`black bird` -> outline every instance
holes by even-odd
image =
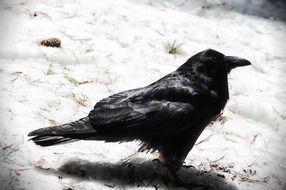
[[[227,56],[215,50],[208,49],[193,56],[175,71],[167,75],[155,82],[145,87],[126,91],[115,94],[103,99],[94,105],[94,109],[90,111],[89,115],[77,121],[61,125],[38,129],[29,133],[28,136],[34,136],[30,139],[39,146],[48,146],[80,140],[102,140],[108,142],[118,142],[138,140],[143,141],[138,151],[159,151],[161,159],[170,170],[176,180],[179,180],[176,175],[176,171],[180,168],[187,155],[206,126],[220,114],[229,98],[227,74],[234,68],[252,64],[248,60],[231,56]]]

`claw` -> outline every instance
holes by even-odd
[[[194,168],[194,166],[192,165],[182,165],[182,167],[187,168]]]

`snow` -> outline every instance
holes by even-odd
[[[285,3],[281,1],[253,0],[205,0],[201,1],[189,0],[145,0],[133,1],[129,0],[105,1],[70,0],[67,4],[61,1],[33,0],[23,0],[7,1],[0,1],[0,42],[0,88],[1,92],[0,107],[0,149],[1,166],[0,179],[0,189],[112,189],[168,189],[163,183],[167,172],[155,162],[150,161],[158,157],[158,153],[137,153],[138,142],[123,143],[81,142],[46,148],[39,147],[28,141],[27,132],[43,127],[72,121],[87,115],[97,101],[114,93],[146,85],[174,70],[192,55],[207,48],[212,48],[229,55],[239,56],[250,60],[254,66],[235,69],[229,76],[230,99],[221,118],[205,129],[187,158],[185,163],[195,166],[190,168],[182,168],[178,174],[184,179],[207,184],[214,189],[269,189],[278,190],[286,188],[286,159],[285,155],[286,141],[285,114],[286,92],[284,88],[286,81],[285,53],[286,25]],[[41,47],[38,42],[51,37],[56,37],[62,40],[61,48]],[[178,55],[168,54],[166,47],[174,42],[181,45]],[[127,164],[121,164],[128,159]],[[176,187],[171,185],[169,190]]]

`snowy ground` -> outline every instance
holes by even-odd
[[[285,83],[286,63],[286,15],[283,11],[286,6],[279,1],[253,0],[216,0],[212,1],[178,0],[147,0],[133,1],[129,0],[105,1],[72,0],[68,1],[28,0],[3,1],[0,4],[0,76],[1,82],[0,131],[0,189],[40,189],[45,190],[56,189],[175,189],[176,185],[165,186],[165,182],[168,177],[164,168],[151,160],[158,157],[157,153],[136,153],[138,142],[119,144],[107,144],[100,142],[81,142],[47,148],[41,148],[28,141],[27,132],[42,127],[72,121],[85,116],[97,101],[116,92],[146,85],[174,70],[193,54],[208,48],[214,48],[227,54],[247,58],[253,63],[252,67],[241,68],[234,71],[229,75],[230,98],[222,117],[207,128],[199,138],[196,145],[186,159],[186,163],[195,166],[190,168],[184,168],[178,173],[187,181],[200,182],[210,186],[206,189],[286,190],[286,160],[285,156],[286,144],[286,110],[284,106],[286,101]],[[40,46],[39,41],[55,36],[63,41],[60,49]],[[175,42],[181,46],[178,54],[168,54],[167,44]]]

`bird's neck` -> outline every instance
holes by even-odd
[[[227,73],[223,73],[225,74],[221,74],[216,81],[217,81],[217,82],[216,86],[217,90],[218,93],[221,98],[220,98],[222,101],[223,107],[224,107],[226,103],[229,98],[229,94],[228,83]]]
[[[223,109],[226,104],[226,103],[229,98],[229,94],[227,72],[223,72],[219,73],[216,74],[215,77],[202,74],[198,74],[197,71],[195,74],[197,79],[198,77],[200,82],[201,80],[201,85],[206,87],[207,90],[211,92],[213,97],[216,99],[218,105],[216,105],[222,109]],[[191,74],[194,75],[194,73]]]

